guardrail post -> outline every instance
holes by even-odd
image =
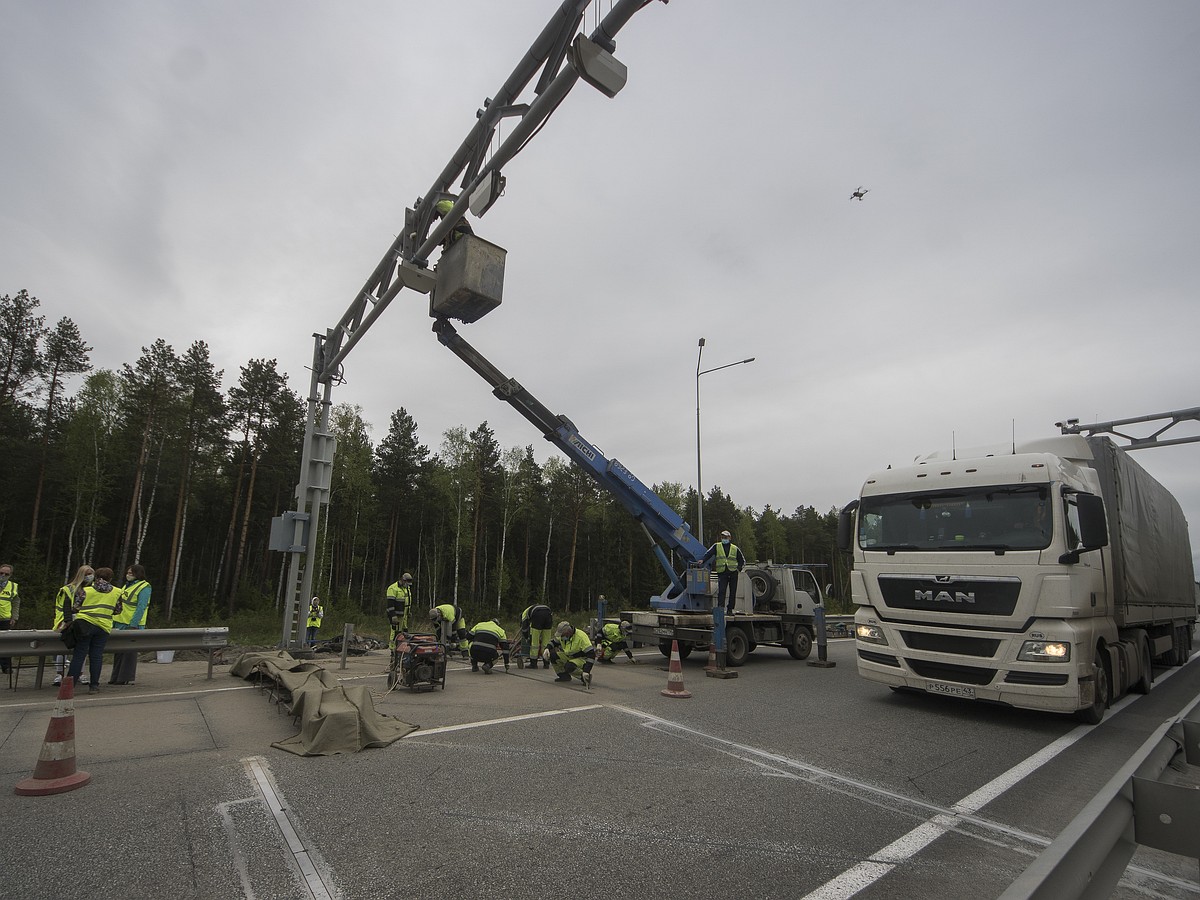
[[[355,626],[350,623],[346,623],[344,627],[342,649],[339,669],[344,671],[347,667],[347,661],[348,647],[350,640],[353,635]]]
[[[824,606],[819,604],[814,607],[814,625],[818,656],[817,661],[809,661],[808,665],[816,667],[829,668],[835,667],[837,663],[827,660],[827,635]]]

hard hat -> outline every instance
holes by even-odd
[[[499,625],[501,624],[499,619],[497,618],[492,618],[490,621],[494,624]]]
[[[408,583],[412,581],[412,575],[406,572],[401,575],[401,581]]]
[[[622,621],[619,625],[620,630],[623,634],[627,634],[631,633],[632,629],[632,623],[628,621]]]
[[[562,621],[557,627],[555,631],[555,636],[559,638],[564,638],[570,636],[574,631],[574,627],[569,621]]]
[[[722,531],[720,535],[722,539],[730,539],[731,535],[729,531],[725,530],[727,531]]]
[[[452,210],[454,203],[449,200],[440,200],[435,205],[435,210],[438,215],[444,217]]]
[[[429,610],[429,618],[434,621],[437,621],[441,616],[441,612],[437,608],[433,608]]]

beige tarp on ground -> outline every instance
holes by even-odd
[[[287,651],[244,652],[229,670],[236,677],[247,678],[255,674],[272,680],[291,696],[290,712],[300,719],[301,731],[295,736],[271,746],[304,756],[329,755],[385,746],[416,730],[416,726],[376,712],[369,689],[362,686],[345,686],[322,667],[312,662],[296,660]]]

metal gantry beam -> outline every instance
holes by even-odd
[[[1055,423],[1063,434],[1110,435],[1121,438],[1129,442],[1123,449],[1132,450],[1175,445],[1200,441],[1200,435],[1181,437],[1164,440],[1159,437],[1172,428],[1184,422],[1200,422],[1200,407],[1090,424],[1080,424],[1077,418]],[[1147,423],[1164,423],[1149,435],[1141,436],[1132,435],[1120,430],[1125,426]]]
[[[403,288],[428,294],[436,283],[427,258],[469,209],[481,217],[504,189],[501,167],[516,156],[535,135],[581,78],[611,97],[624,85],[624,67],[609,55],[615,50],[615,37],[635,13],[655,0],[617,0],[587,38],[578,33],[591,0],[564,0],[532,45],[498,90],[483,103],[468,134],[429,189],[406,209],[403,227],[334,327],[313,335],[315,341],[300,478],[295,491],[295,528],[307,527],[308,541],[302,550],[292,551],[287,576],[281,647],[296,645],[301,631],[297,617],[312,589],[315,548],[321,507],[329,503],[333,441],[328,429],[332,386],[341,381],[343,360]],[[517,124],[487,158],[499,124],[505,118],[518,118]],[[454,197],[453,209],[437,223],[433,212],[437,201]],[[519,100],[535,77],[534,98],[525,104]]]
[[[575,63],[564,65],[572,39],[591,0],[564,0],[532,46],[496,93],[485,101],[468,135],[429,189],[407,209],[403,228],[327,338],[323,351],[320,381],[334,380],[346,355],[404,287],[412,287],[419,277],[414,271],[426,268],[429,256],[468,210],[473,192],[493,179],[500,179],[501,168],[522,150],[582,76]],[[608,54],[615,48],[614,38],[632,16],[653,0],[619,0],[586,40]],[[516,116],[520,120],[486,163],[482,162],[501,119]],[[452,188],[462,175],[453,210],[434,226],[433,208],[437,201],[454,195]],[[540,70],[535,99],[527,105],[515,102]]]

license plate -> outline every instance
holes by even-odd
[[[969,699],[975,699],[975,692],[974,688],[935,682],[928,682],[926,686],[927,692]]]
[[[671,628],[660,628],[654,628],[654,633],[660,636],[669,637],[673,637],[675,631]]]

